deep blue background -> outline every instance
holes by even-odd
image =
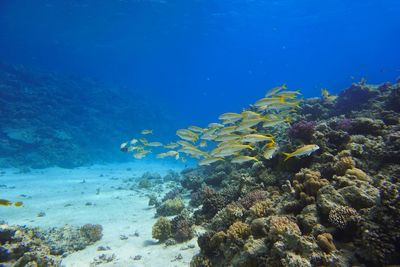
[[[93,77],[106,83],[127,86],[157,101],[162,101],[164,106],[175,113],[182,126],[191,123],[203,125],[215,119],[218,114],[227,111],[237,111],[263,96],[265,90],[285,82],[293,89],[301,89],[306,96],[318,96],[322,86],[335,93],[350,85],[352,78],[358,81],[362,77],[373,83],[395,80],[400,74],[400,24],[398,18],[400,11],[400,0],[353,0],[349,1],[291,0],[262,1],[212,0],[120,0],[29,1],[15,0],[0,0],[0,60],[9,63],[17,63],[67,74]]]

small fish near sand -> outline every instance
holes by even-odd
[[[0,199],[0,206],[12,206],[14,204],[14,206],[19,207],[23,206],[23,202],[19,201],[15,202],[16,203],[13,203],[10,201],[6,199]]]
[[[312,153],[318,150],[320,146],[313,144],[309,145],[305,145],[299,148],[293,152],[291,153],[284,153],[282,154],[286,157],[285,160],[286,162],[289,158],[296,157],[308,156]]]
[[[125,152],[129,152],[128,149],[128,142],[125,142],[121,144],[120,147],[120,151]]]

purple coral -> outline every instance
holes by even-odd
[[[260,190],[257,190],[253,191],[244,196],[243,198],[239,200],[239,204],[241,204],[245,209],[249,209],[251,207],[257,202],[263,201],[267,199],[267,193],[264,191]]]
[[[302,120],[301,121],[294,123],[287,131],[288,136],[291,138],[300,140],[308,143],[312,140],[314,132],[315,132],[315,122]]]
[[[348,132],[352,127],[352,120],[347,118],[343,118],[345,119],[342,119],[337,122],[336,129],[338,130],[342,130],[346,132]]]

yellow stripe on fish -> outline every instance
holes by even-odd
[[[285,161],[292,157],[296,157],[307,156],[316,151],[320,148],[318,147],[320,146],[313,144],[309,145],[305,145],[299,148],[295,151],[291,153],[283,153],[283,154],[286,158],[285,157]]]

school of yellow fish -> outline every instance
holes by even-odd
[[[169,150],[156,155],[157,158],[161,158],[172,157],[178,160],[186,161],[187,156],[194,158],[199,159],[199,165],[209,165],[218,161],[229,160],[230,162],[239,164],[251,161],[258,162],[261,155],[268,160],[274,157],[279,151],[279,147],[276,142],[274,134],[277,127],[287,125],[299,107],[299,103],[303,100],[298,98],[300,91],[289,91],[285,84],[269,90],[263,98],[257,101],[247,109],[240,113],[227,112],[218,117],[220,123],[210,123],[207,127],[203,128],[196,126],[191,126],[186,129],[178,129],[175,134],[181,139],[168,145],[160,142],[150,142],[144,137],[137,139],[135,138],[130,141],[122,143],[120,149],[124,152],[133,152],[133,157],[137,159],[142,159],[152,152],[150,147],[161,147]],[[291,157],[297,157],[310,154],[319,148],[315,145],[308,145],[302,147],[291,153],[284,153],[287,159]],[[152,130],[145,129],[141,131],[142,135],[154,134]],[[213,148],[208,150],[207,147]]]

